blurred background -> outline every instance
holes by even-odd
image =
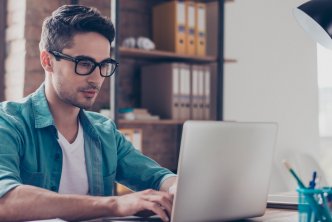
[[[293,18],[292,9],[306,1],[298,0],[287,1],[273,0],[261,0],[197,1],[206,4],[206,55],[180,55],[176,52],[168,54],[156,44],[157,54],[147,54],[141,50],[131,51],[120,46],[126,38],[144,36],[154,41],[153,18],[153,11],[156,6],[168,1],[134,0],[113,1],[109,0],[54,0],[50,1],[38,0],[0,0],[0,100],[17,100],[33,92],[44,81],[44,74],[40,64],[38,46],[43,19],[62,4],[79,4],[97,7],[106,16],[117,18],[118,43],[114,47],[114,55],[120,63],[119,74],[113,79],[105,82],[94,107],[93,111],[108,110],[114,114],[109,114],[127,134],[129,139],[138,133],[138,147],[145,153],[155,159],[162,165],[170,168],[176,172],[176,168],[182,122],[186,119],[192,119],[193,116],[180,119],[162,116],[159,112],[151,114],[161,116],[152,119],[128,120],[128,116],[120,117],[118,111],[128,108],[137,112],[151,111],[142,103],[144,66],[163,62],[176,63],[185,63],[191,66],[205,64],[211,71],[211,91],[208,96],[212,106],[208,119],[220,119],[232,121],[260,121],[277,122],[279,126],[270,192],[294,190],[296,185],[281,164],[282,159],[287,158],[305,181],[309,181],[313,170],[317,170],[321,176],[321,181],[332,185],[332,53],[318,45],[307,36]],[[132,132],[128,129],[137,130]]]

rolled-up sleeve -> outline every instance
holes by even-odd
[[[118,165],[116,177],[116,180],[121,183],[136,191],[148,189],[152,189],[159,190],[161,182],[170,176],[176,176],[171,171],[167,169],[162,167],[157,163],[153,160],[144,155],[133,147],[133,145],[128,141],[125,138],[120,132],[116,130],[115,132],[115,136],[117,144],[118,156]]]
[[[19,135],[17,132],[6,119],[0,117],[0,198],[6,194],[9,191],[15,187],[22,184],[20,177],[20,172],[19,168],[20,164],[19,151],[20,142]]]

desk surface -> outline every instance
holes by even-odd
[[[264,216],[260,217],[242,220],[239,221],[243,222],[294,222],[298,221],[298,212],[295,210],[276,209],[272,209],[268,208],[265,213]],[[100,219],[90,220],[90,222],[116,222],[120,220],[114,220],[107,219],[103,218],[105,219]],[[157,220],[146,220],[149,221],[159,221]],[[125,220],[121,220],[123,222],[127,221]],[[127,220],[128,221],[134,221],[132,220]]]
[[[261,217],[244,220],[243,221],[261,222],[265,222],[269,221],[274,222],[294,222],[298,221],[298,212],[295,210],[276,209],[270,209],[268,208],[265,213],[264,216]]]

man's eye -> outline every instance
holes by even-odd
[[[106,63],[101,63],[101,67],[103,68],[107,68],[112,64]]]
[[[93,63],[90,61],[80,61],[78,64],[83,67],[89,67],[93,66]]]

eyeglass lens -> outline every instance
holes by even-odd
[[[78,60],[76,67],[76,71],[78,74],[85,75],[90,73],[95,69],[97,65],[93,62],[89,60],[80,60],[79,62]],[[116,65],[112,63],[108,62],[104,62],[100,64],[100,72],[102,76],[110,76],[114,71],[116,67]]]

